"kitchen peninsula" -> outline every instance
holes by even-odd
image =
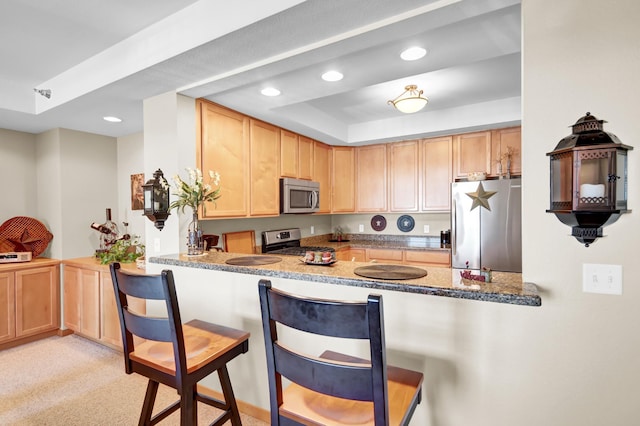
[[[173,270],[183,322],[198,318],[251,332],[248,354],[228,365],[241,411],[268,420],[269,396],[261,315],[258,293],[258,280],[269,279],[274,288],[304,296],[348,300],[365,300],[370,293],[383,295],[387,357],[389,364],[421,371],[428,377],[432,377],[436,369],[462,356],[466,347],[487,324],[486,319],[495,317],[531,315],[531,306],[541,306],[536,284],[522,283],[520,274],[494,272],[493,283],[461,284],[459,270],[441,267],[426,267],[427,276],[406,280],[377,280],[359,276],[354,273],[355,268],[377,264],[369,262],[338,261],[330,266],[307,265],[297,256],[255,255],[221,252],[210,252],[202,256],[189,256],[177,254],[152,257],[147,260],[146,273],[158,273],[165,269]],[[367,357],[367,345],[347,344],[339,339],[319,344],[296,330],[280,330],[279,337],[289,339],[293,347],[303,346],[312,353],[320,353],[326,349],[339,351],[361,357]],[[245,258],[274,258],[275,263],[252,266],[231,265],[228,260]],[[415,410],[415,424],[428,424],[429,402],[427,397]],[[201,384],[219,392],[219,385],[215,379],[205,379]],[[163,307],[147,303],[147,312],[162,315]],[[445,297],[424,297],[429,295]]]
[[[225,263],[230,259],[236,259],[245,255],[222,252],[210,252],[202,256],[170,255],[150,258],[149,263],[170,266],[175,266],[213,271],[222,271],[271,278],[280,278],[320,283],[430,295],[531,306],[541,306],[541,301],[535,284],[521,282],[521,273],[493,272],[492,283],[476,282],[471,283],[462,281],[458,270],[440,267],[424,268],[427,272],[426,277],[404,280],[379,280],[363,277],[354,273],[354,269],[370,264],[362,262],[339,261],[329,266],[305,264],[300,258],[293,256],[276,256],[282,260],[273,263],[251,266],[234,265]]]

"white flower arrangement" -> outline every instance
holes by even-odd
[[[174,184],[174,190],[173,194],[178,198],[170,204],[169,210],[176,208],[183,212],[185,207],[188,206],[192,208],[195,215],[200,205],[206,202],[214,202],[221,196],[220,179],[220,175],[216,172],[210,170],[208,173],[209,180],[208,184],[203,182],[203,173],[198,169],[185,168],[189,175],[189,182],[184,182],[177,173],[173,178]],[[206,213],[206,203],[204,207]]]

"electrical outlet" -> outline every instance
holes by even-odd
[[[358,226],[359,232],[364,232],[364,226],[363,224],[359,224]]]
[[[160,238],[155,238],[154,241],[154,250],[156,253],[160,252],[161,248],[161,242]]]
[[[428,225],[424,225],[424,231],[422,231],[426,234],[430,232],[430,226]]]
[[[597,264],[583,264],[583,292],[606,294],[621,295],[622,293],[622,265]]]
[[[315,234],[315,228],[316,227],[312,226],[310,228],[310,233],[311,235]]]

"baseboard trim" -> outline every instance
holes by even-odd
[[[243,401],[236,399],[237,406],[240,412],[249,416],[253,417],[266,423],[270,423],[270,411],[264,409]],[[205,395],[213,397],[220,400],[224,400],[223,394],[221,392],[211,389],[199,384],[198,387],[198,392],[199,392]]]

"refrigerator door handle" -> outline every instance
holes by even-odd
[[[451,245],[452,255],[456,255],[457,229],[457,220],[456,211],[457,213],[456,205],[456,201],[454,198],[452,201],[452,223],[451,242],[450,240]]]

